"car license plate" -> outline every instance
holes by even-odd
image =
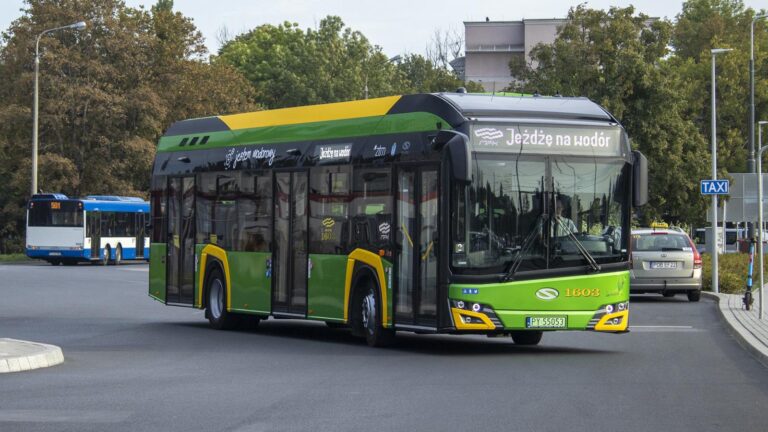
[[[532,317],[528,316],[530,317],[526,317],[526,328],[551,329],[562,329],[567,328],[567,316],[550,316]]]
[[[61,252],[49,252],[49,256],[61,256]]]
[[[651,262],[651,269],[676,269],[677,267],[677,262]]]

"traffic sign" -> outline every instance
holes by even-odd
[[[729,180],[701,180],[700,185],[701,195],[727,195],[729,192]]]

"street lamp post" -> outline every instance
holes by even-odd
[[[82,21],[68,25],[46,30],[39,34],[36,40],[35,51],[35,66],[34,89],[33,118],[33,132],[32,155],[32,170],[31,195],[37,194],[38,148],[38,122],[39,86],[38,82],[39,70],[39,43],[43,35],[56,31],[61,30],[71,29],[79,31],[85,29],[86,23]]]
[[[750,59],[749,63],[750,73],[750,117],[748,122],[749,136],[749,142],[750,146],[749,151],[748,172],[755,172],[755,157],[754,134],[755,111],[754,92],[755,94],[754,85],[754,28],[755,24],[758,20],[765,19],[768,15],[766,14],[754,16],[751,22],[750,33]]]
[[[364,97],[367,101],[368,97],[368,68],[366,67],[365,75],[364,92]],[[399,62],[403,58],[399,55],[397,55],[393,57],[388,59],[386,63],[382,63],[382,64]]]
[[[763,288],[764,284],[763,269],[763,257],[764,253],[763,246],[764,237],[763,220],[763,192],[762,169],[762,155],[765,150],[768,149],[768,146],[762,147],[762,127],[764,124],[768,124],[768,121],[760,121],[758,124],[758,143],[759,149],[757,157],[758,205],[758,235],[760,282],[760,290],[759,319],[763,319],[765,303],[765,292]]]
[[[762,14],[754,16],[751,22],[750,33],[750,59],[749,63],[750,83],[750,116],[748,122],[749,140],[749,157],[747,163],[747,171],[751,173],[755,173],[755,156],[754,133],[755,111],[754,92],[755,94],[754,85],[754,27],[756,22],[761,19],[768,17],[766,14]],[[754,240],[754,230],[750,223],[749,235]]]
[[[716,62],[715,58],[717,54],[725,53],[733,50],[731,49],[715,48],[717,49],[711,49],[712,62],[711,77],[711,103],[712,107],[711,120],[711,135],[712,157],[712,179],[717,180],[717,158],[716,135]],[[712,194],[712,243],[713,247],[711,252],[712,256],[712,288],[715,293],[719,293],[718,274],[718,257],[719,253],[717,225],[718,195]]]

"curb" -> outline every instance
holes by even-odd
[[[723,298],[718,294],[710,292],[702,291],[702,295],[706,298],[714,300],[718,305],[718,311],[721,318],[727,325],[727,331],[739,344],[763,365],[768,367],[768,350],[762,348],[760,342],[742,325],[734,318],[732,313],[728,312],[721,301]]]
[[[63,363],[64,359],[62,350],[57,346],[8,338],[0,338],[0,373],[5,373],[25,371],[54,366]]]

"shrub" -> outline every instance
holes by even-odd
[[[733,293],[737,294],[745,292],[747,280],[747,272],[749,261],[749,255],[742,253],[719,254],[718,264],[719,270],[718,274],[719,284],[719,291],[722,293]],[[703,270],[703,281],[702,289],[708,291],[712,291],[711,260],[711,254],[702,254]],[[759,286],[759,273],[758,256],[755,252],[755,263],[753,271],[753,290]],[[764,257],[764,267],[768,270],[768,252]],[[764,282],[768,283],[768,279]]]

